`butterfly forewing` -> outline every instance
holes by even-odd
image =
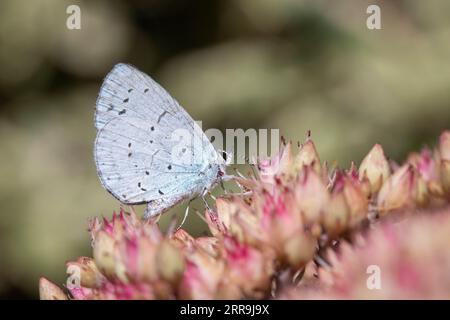
[[[104,125],[114,118],[121,118],[132,117],[139,118],[143,120],[155,120],[162,125],[172,125],[176,123],[163,118],[170,113],[181,120],[177,123],[192,129],[194,124],[193,120],[179,104],[157,83],[147,75],[128,64],[117,64],[109,74],[105,78],[98,97],[96,105],[96,109],[95,124],[97,129],[101,129]]]

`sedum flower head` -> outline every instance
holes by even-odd
[[[388,161],[381,146],[377,144],[369,152],[358,168],[353,162],[349,169],[332,168],[321,162],[313,141],[309,135],[304,143],[295,148],[292,143],[283,144],[279,153],[270,158],[260,160],[255,176],[235,178],[243,194],[228,194],[217,199],[213,210],[206,210],[203,217],[212,235],[195,238],[183,229],[161,232],[156,221],[142,221],[132,212],[121,211],[110,219],[92,219],[89,225],[92,247],[92,258],[81,257],[66,264],[68,276],[67,293],[45,278],[40,279],[40,295],[42,299],[241,299],[280,298],[343,298],[428,297],[430,290],[436,289],[436,295],[448,296],[448,292],[434,275],[444,276],[447,265],[438,263],[440,254],[450,261],[443,243],[448,243],[449,225],[448,210],[438,218],[433,212],[448,205],[450,198],[450,131],[442,133],[436,150],[424,149],[419,153],[412,153],[404,164],[398,165]],[[386,271],[392,281],[382,293],[367,293],[362,279],[368,275],[363,267],[374,259]],[[405,227],[397,226],[399,220],[412,221]],[[409,296],[405,293],[412,288],[417,289],[418,294]],[[425,270],[432,270],[433,275],[425,277]],[[431,230],[435,227],[440,229],[434,235]]]
[[[339,250],[328,251],[326,256],[332,268],[328,269],[321,269],[318,273],[321,284],[320,290],[309,291],[304,288],[297,290],[286,290],[291,297],[339,299],[450,299],[450,276],[448,272],[450,265],[450,259],[447,248],[450,240],[450,211],[448,209],[434,214],[430,217],[426,215],[417,215],[400,224],[393,224],[385,221],[374,230],[362,236],[359,240],[352,244],[347,242],[341,243]]]

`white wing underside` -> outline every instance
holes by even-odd
[[[203,159],[204,153],[215,154],[213,146],[199,127],[181,106],[160,86],[147,75],[127,64],[118,64],[106,77],[102,86],[96,106],[95,124],[98,131],[94,151],[98,174],[104,187],[121,202],[129,204],[149,203],[146,212],[147,216],[159,214],[184,199],[193,197],[214,181],[205,181],[205,175],[198,174],[206,169],[213,159]],[[202,142],[195,144],[183,151],[193,153],[192,164],[177,164],[172,161],[173,148],[180,142],[173,140],[172,133],[178,129],[185,129]]]

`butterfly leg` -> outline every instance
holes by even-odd
[[[206,200],[204,196],[202,196],[202,199],[206,208],[209,212],[212,212],[212,210]]]
[[[209,206],[205,198],[206,194],[209,194],[215,201],[216,199],[206,188],[203,192],[201,197],[207,210],[211,220],[212,221],[217,224],[217,226],[219,229],[220,231],[220,227],[217,212],[214,212]]]
[[[158,224],[159,221],[162,215],[163,214],[158,214],[155,220],[155,224]]]
[[[227,189],[226,191],[222,178],[220,181],[220,186],[224,192],[226,195],[227,193]]]
[[[233,175],[225,175],[221,177],[221,181],[230,181],[234,179],[235,178],[237,177]]]
[[[234,170],[238,176],[242,178],[247,178],[236,168],[234,168]]]
[[[206,198],[206,194],[208,194],[208,189],[205,188],[202,193],[201,196],[203,202],[205,206],[208,211],[208,212],[212,212],[211,208],[210,208],[208,203],[207,202],[205,196]]]
[[[225,194],[227,194],[228,193],[226,189],[225,190],[224,181],[230,181],[236,178],[236,176],[232,175],[225,175],[223,176],[222,176],[219,182],[219,183]]]
[[[215,201],[218,199],[209,191],[208,190],[208,195]]]
[[[193,199],[189,200],[189,201],[186,209],[182,220],[180,224],[177,228],[176,230],[179,230],[184,224],[187,218],[189,212],[189,208],[191,203]]]

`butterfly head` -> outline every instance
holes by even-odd
[[[232,152],[228,152],[224,150],[221,150],[217,152],[218,163],[217,176],[217,180],[221,183],[224,181],[230,180],[231,176],[227,175],[226,171],[226,167],[232,164],[233,158],[233,154]]]

